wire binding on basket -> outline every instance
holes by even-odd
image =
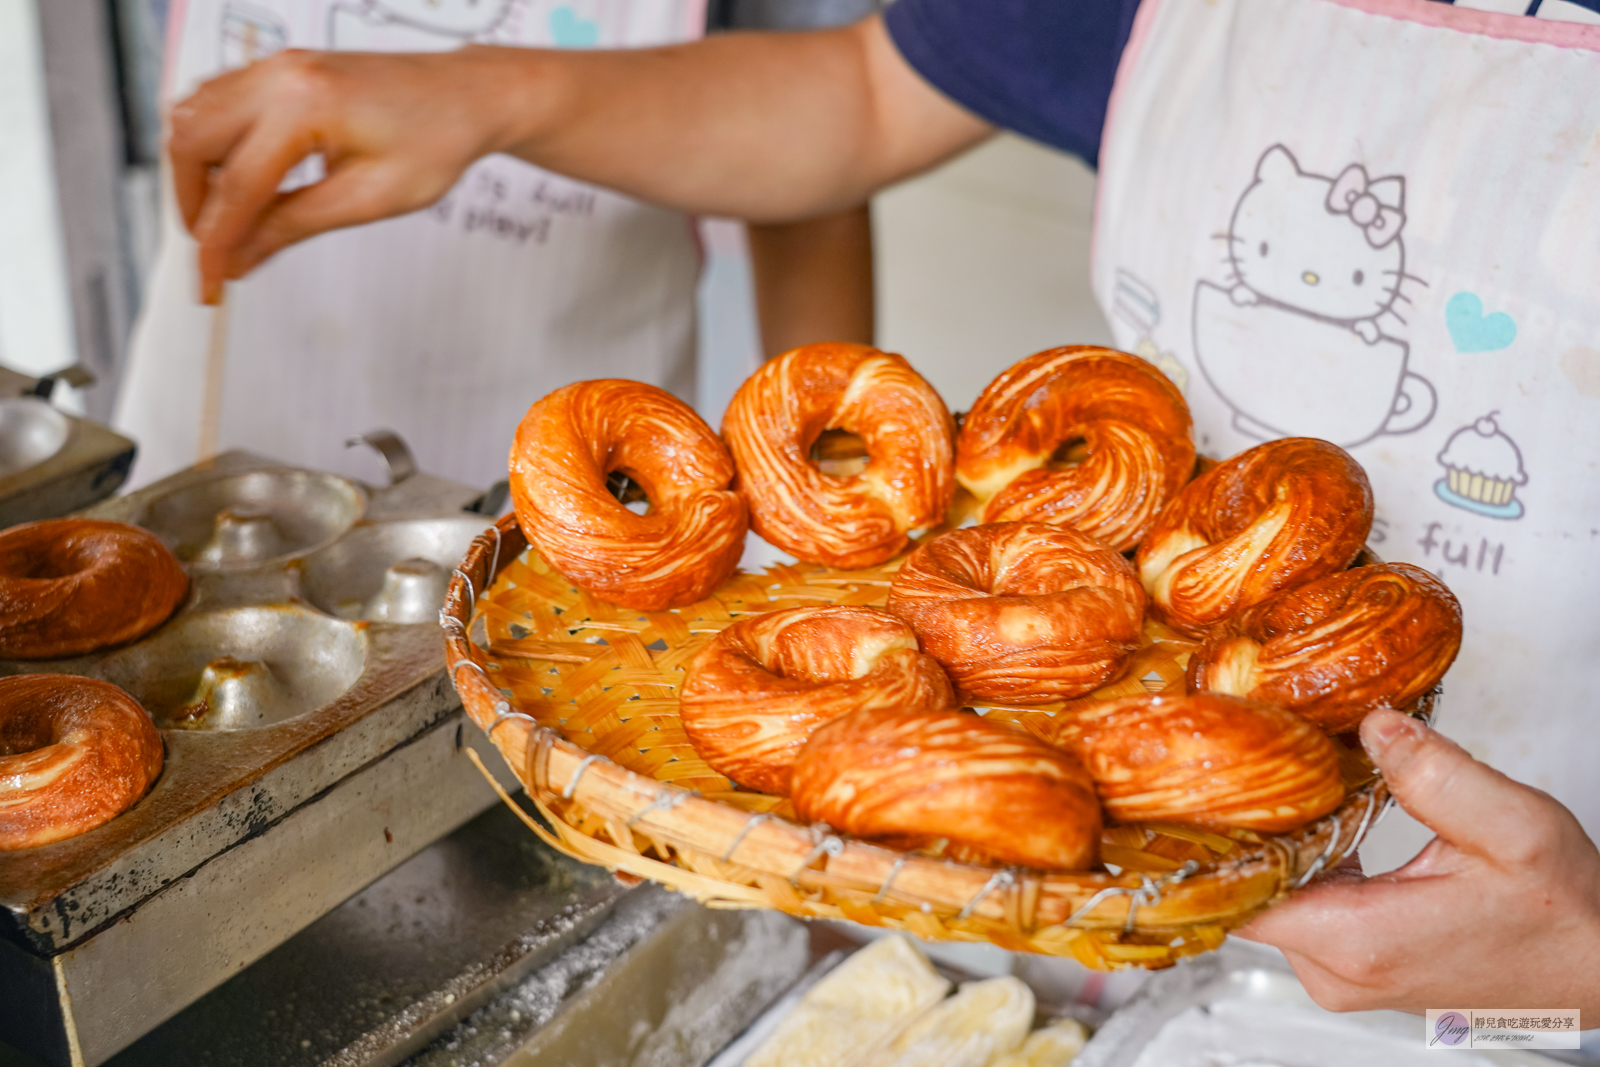
[[[882,902],[889,892],[895,879],[905,864],[908,858],[905,854],[901,854],[896,859],[883,883],[870,902],[875,905]]]
[[[538,721],[526,713],[512,710],[507,702],[501,701],[495,705],[496,717],[484,730],[486,736],[492,738],[494,730],[508,720],[513,719],[520,719],[526,721],[535,727],[539,726]]]
[[[467,619],[471,619],[476,610],[476,591],[472,581],[459,567],[452,570],[453,575],[460,578],[467,595],[468,601],[466,615]]]
[[[1012,886],[1016,879],[1016,874],[1010,869],[1003,869],[995,872],[978,891],[962,908],[956,916],[958,921],[966,919],[989,893],[996,888]]]
[[[448,609],[442,607],[439,611],[439,625],[447,636],[465,638],[467,634],[466,624],[458,617],[449,613]]]
[[[489,677],[485,668],[474,660],[466,658],[457,662],[453,667],[451,672],[453,677],[462,667],[469,667],[476,670],[488,685],[492,688],[497,688]]]
[[[571,800],[580,781],[589,768],[594,762],[603,758],[597,754],[591,754],[584,757],[575,769],[569,781],[561,794],[562,800]]]
[[[1062,925],[1071,926],[1088,914],[1103,901],[1118,896],[1129,896],[1130,902],[1124,931],[1132,929],[1137,908],[1159,905],[1162,900],[1162,889],[1179,884],[1200,869],[1199,863],[1189,859],[1177,870],[1159,879],[1153,880],[1141,873],[1141,884],[1137,886],[1114,886],[1103,889],[1090,896],[1086,902],[1068,916]]]
[[[640,819],[653,812],[670,810],[691,797],[699,794],[693,791],[676,791],[665,789],[649,803],[637,811],[627,819],[625,826],[631,829]]]
[[[525,751],[528,771],[527,782],[532,788],[535,796],[549,792],[549,764],[550,754],[558,737],[554,730],[543,726],[537,726],[533,732],[535,736],[534,746]]]
[[[732,861],[732,857],[749,833],[762,822],[774,817],[771,812],[762,812],[750,817],[739,831],[728,848],[720,858],[721,862],[727,863]]]
[[[842,853],[844,846],[843,839],[826,832],[829,828],[826,824],[818,823],[808,828],[816,845],[807,853],[805,858],[788,879],[791,885],[798,885],[798,879],[811,865],[825,853],[832,858]]]
[[[1354,835],[1351,847],[1358,847],[1364,839],[1378,806],[1375,788],[1368,795],[1368,806]]]
[[[1332,831],[1328,844],[1323,850],[1312,862],[1309,868],[1294,884],[1293,888],[1298,889],[1303,887],[1313,878],[1324,869],[1329,857],[1337,847],[1341,834],[1342,822],[1336,818],[1332,820]]]

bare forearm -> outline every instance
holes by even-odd
[[[804,344],[822,341],[843,341],[870,344],[874,341],[874,286],[870,212],[865,205],[833,214],[791,223],[758,224],[749,226],[749,242],[764,355],[769,358]]]
[[[842,29],[809,33],[725,35],[681,46],[614,52],[536,52],[504,57],[521,65],[508,106],[519,116],[500,147],[530,162],[682,211],[773,221],[810,217],[860,204],[873,190],[932,165],[983,136],[987,127],[939,97],[904,66],[878,20]]]
[[[878,19],[849,28],[809,34],[738,34],[672,48],[582,52],[479,47],[448,54],[393,55],[288,51],[212,80],[174,108],[169,145],[175,188],[185,222],[199,241],[203,299],[219,300],[223,279],[241,277],[279,249],[318,233],[418,210],[442,196],[474,160],[490,152],[510,152],[538,165],[682,210],[772,221],[811,217],[860,203],[877,188],[932,165],[984,137],[991,128],[935,91],[902,60]],[[278,191],[287,172],[315,152],[328,168],[324,180],[285,194]]]

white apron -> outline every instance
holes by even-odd
[[[293,463],[357,473],[371,461],[344,452],[344,439],[380,426],[398,431],[410,442],[423,469],[481,486],[503,476],[514,425],[537,397],[575,379],[616,376],[650,381],[693,401],[694,297],[700,257],[690,219],[496,155],[477,162],[437,206],[408,216],[324,235],[284,251],[245,280],[229,285],[219,448],[242,447]],[[179,0],[170,13],[166,97],[179,100],[208,77],[286,47],[379,51],[442,51],[473,41],[540,46],[641,46],[690,39],[704,27],[701,0]],[[142,484],[197,461],[211,311],[196,304],[195,244],[168,210],[162,246],[130,354],[114,421],[141,444],[134,477]]]
[[[1479,758],[1558,797],[1600,837],[1600,331],[1600,28],[1471,11],[1425,0],[1144,0],[1118,74],[1102,156],[1093,281],[1120,345],[1156,360],[1186,391],[1201,450],[1223,457],[1279,435],[1319,436],[1346,446],[1370,474],[1378,509],[1371,541],[1381,556],[1430,568],[1453,588],[1464,607],[1467,635],[1447,682],[1440,726]]]

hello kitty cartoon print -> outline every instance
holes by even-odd
[[[447,50],[469,41],[488,40],[510,13],[513,0],[345,0],[330,5],[328,11],[328,48],[335,50],[428,51]]]
[[[1206,379],[1233,412],[1233,427],[1250,437],[1266,440],[1289,435],[1315,436],[1352,448],[1384,434],[1413,433],[1431,420],[1437,401],[1430,382],[1408,369],[1409,343],[1393,334],[1406,324],[1397,304],[1410,303],[1402,287],[1423,281],[1405,271],[1405,180],[1397,175],[1372,179],[1362,164],[1350,163],[1335,177],[1306,172],[1288,148],[1278,143],[1260,156],[1252,181],[1237,201],[1227,232],[1217,235],[1225,245],[1224,262],[1231,272],[1222,285],[1202,279],[1195,288],[1193,353]]]

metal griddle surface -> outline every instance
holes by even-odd
[[[273,725],[247,730],[162,730],[168,756],[154,789],[133,808],[88,833],[39,848],[0,853],[0,934],[39,955],[52,955],[77,942],[213,856],[257,834],[302,803],[453,712],[459,702],[442,674],[443,658],[436,623],[413,624],[354,623],[366,643],[365,665],[353,686],[326,706]],[[146,642],[196,612],[245,604],[288,603],[311,610],[298,596],[298,559],[271,566],[209,573],[192,569],[190,600]],[[363,524],[390,519],[459,516],[478,491],[420,473],[392,488],[369,490]],[[153,497],[230,472],[270,469],[274,463],[235,451],[218,457],[211,468],[184,472],[86,512],[92,517],[129,522]],[[0,673],[55,671],[90,673],[113,650],[67,661],[0,662]]]

